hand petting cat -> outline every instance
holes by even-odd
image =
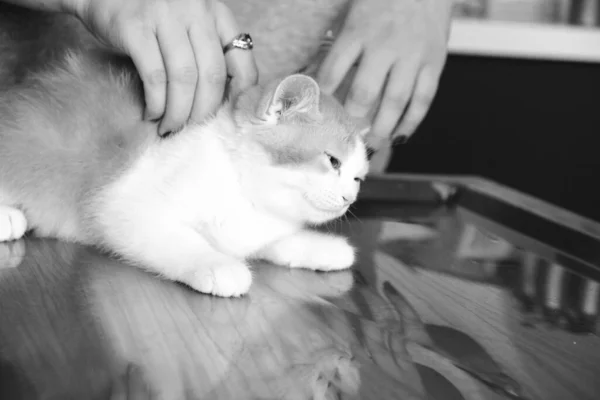
[[[320,68],[318,79],[323,91],[331,94],[335,92],[351,69],[358,65],[349,93],[345,100],[345,106],[348,112],[355,117],[372,119],[371,146],[378,148],[391,137],[398,143],[406,141],[414,132],[425,116],[435,95],[446,57],[452,6],[452,0],[350,0],[347,16],[329,54]]]
[[[228,74],[232,77],[231,90],[240,90],[257,83],[257,70],[252,52],[244,51],[232,52],[224,56],[222,46],[240,33],[231,10],[217,0],[64,0],[71,2],[73,11],[98,38],[129,55],[132,59],[143,81],[146,104],[146,119],[151,120],[162,118],[159,128],[160,135],[176,130],[189,120],[200,122],[209,114],[214,112],[222,101]]]
[[[223,46],[240,33],[231,10],[220,1],[212,0],[0,0],[28,8],[75,14],[101,42],[131,57],[143,81],[146,107],[145,118],[149,120],[161,120],[158,133],[162,135],[179,129],[189,120],[199,122],[215,111],[222,101],[228,77],[232,78],[228,87],[235,93],[257,83],[258,73],[252,51],[237,51],[223,55]]]

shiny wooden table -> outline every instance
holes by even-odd
[[[326,228],[345,231],[361,251],[354,270],[327,274],[263,265],[255,266],[255,282],[248,296],[236,300],[206,296],[109,259],[95,250],[50,240],[28,239],[0,247],[0,400],[41,399],[264,399],[525,399],[556,400],[600,398],[600,341],[596,334],[600,268],[600,230],[595,223],[486,181],[468,178],[451,180],[441,177],[390,176],[369,180],[351,217]]]

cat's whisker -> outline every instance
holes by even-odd
[[[331,230],[331,223],[333,222],[329,221],[324,224],[324,229],[325,227],[328,233],[332,233]]]
[[[364,223],[356,214],[352,212],[351,208],[349,208],[347,212],[353,217],[361,224],[365,224]]]
[[[361,220],[361,219],[357,217],[355,213],[354,214],[350,208],[349,208],[347,212],[347,213],[351,215],[355,221],[356,221],[361,225],[365,223]],[[349,227],[350,232],[353,236],[354,232],[352,230],[353,224],[354,226],[353,220],[352,222],[348,216],[347,215],[347,219]],[[360,230],[360,225],[359,228]]]
[[[355,236],[355,234],[353,230],[353,224],[348,215],[345,215],[345,217],[348,227],[349,230],[351,235],[354,236]],[[350,212],[349,210],[350,214],[352,214],[351,211]]]
[[[342,230],[344,227],[344,223],[346,223],[348,222],[348,218],[346,212],[344,215],[340,217],[339,222],[340,226],[340,230]]]

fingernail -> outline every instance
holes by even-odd
[[[168,135],[172,133],[172,130],[168,129],[163,128],[165,127],[159,126],[158,131],[159,136],[163,137]]]
[[[162,117],[162,116],[155,117],[146,111],[145,111],[143,116],[143,120],[153,123],[157,123],[161,121]]]
[[[401,135],[393,139],[392,145],[395,146],[401,145],[406,143],[408,140],[408,136],[405,135]]]
[[[165,136],[173,135],[177,134],[182,131],[185,127],[187,125],[182,125],[174,129],[169,130],[161,128],[159,131],[159,135],[164,137]]]

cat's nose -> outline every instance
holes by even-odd
[[[345,205],[349,205],[355,202],[356,200],[356,194],[346,194],[342,196],[342,200],[343,199]]]

